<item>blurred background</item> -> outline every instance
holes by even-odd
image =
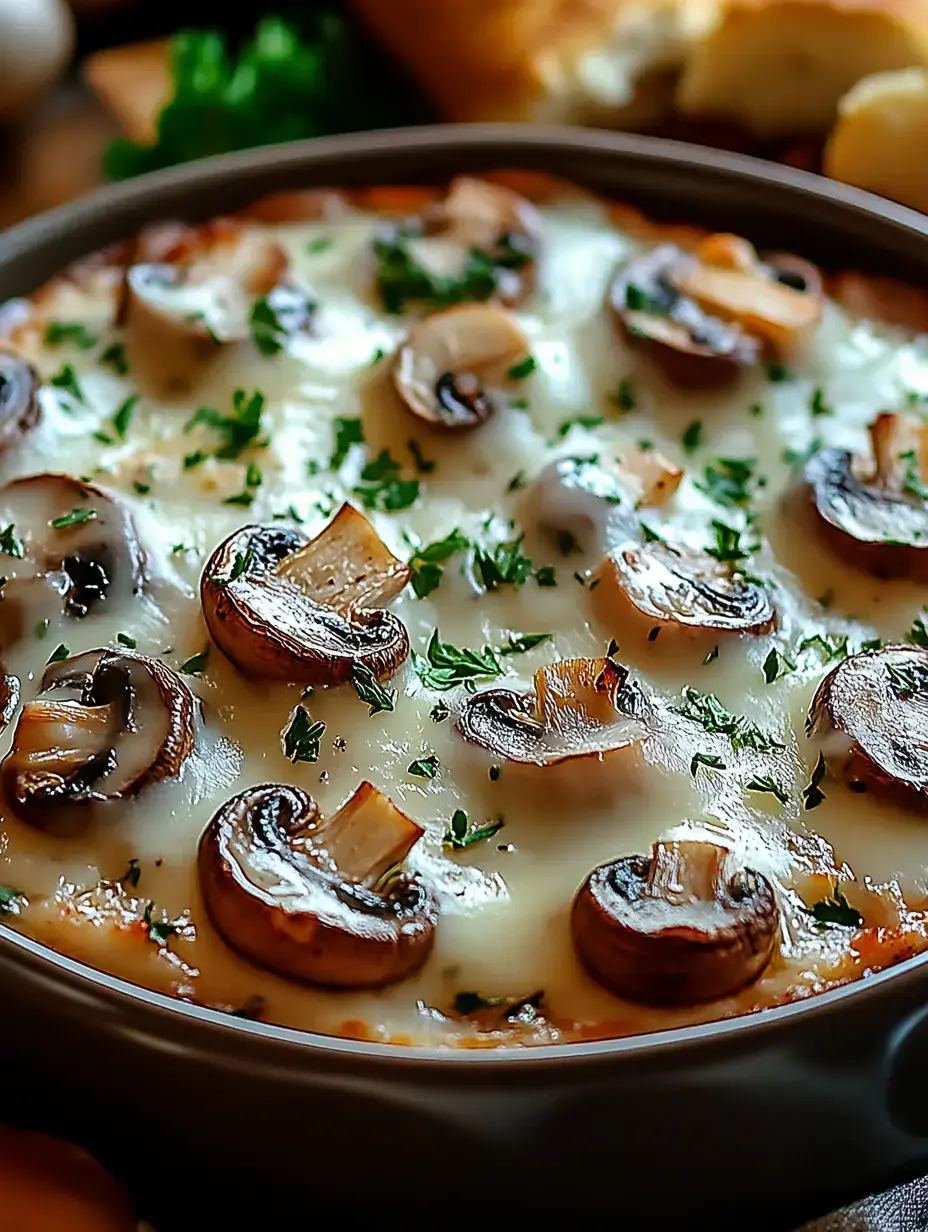
[[[303,4],[235,5],[217,0],[0,0],[0,226],[67,200],[108,178],[118,179],[205,155],[320,134],[447,119],[574,123],[670,135],[778,159],[858,184],[920,208],[928,208],[928,173],[911,153],[928,143],[928,0],[521,0],[304,0]]]

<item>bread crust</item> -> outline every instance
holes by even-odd
[[[774,137],[828,131],[837,115],[839,101],[861,78],[871,73],[917,65],[928,65],[928,7],[918,0],[726,0],[715,24],[690,57],[677,92],[677,103],[683,114],[734,120],[759,137]]]

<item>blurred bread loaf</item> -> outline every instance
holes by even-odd
[[[872,73],[928,64],[928,4],[923,0],[726,0],[716,22],[688,60],[677,94],[679,108],[688,115],[731,119],[759,136],[769,137],[828,131],[836,119],[839,100],[862,78]]]
[[[685,56],[712,20],[717,0],[353,0],[355,9],[383,45],[424,85],[447,119],[459,121],[504,120],[595,124],[626,128],[645,127],[663,121],[672,110],[674,85]]]
[[[928,68],[912,68],[872,75],[859,82],[840,102],[838,123],[826,147],[824,169],[827,175],[928,212],[928,165],[925,155],[928,150]]]

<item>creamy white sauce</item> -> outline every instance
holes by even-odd
[[[429,716],[436,702],[463,698],[424,690],[409,660],[391,683],[400,691],[395,711],[370,716],[351,687],[316,691],[306,704],[326,728],[318,764],[290,764],[280,746],[300,687],[244,679],[214,646],[203,674],[186,678],[203,702],[206,719],[181,781],[155,786],[123,806],[119,820],[67,840],[40,833],[5,812],[0,831],[0,883],[23,890],[30,904],[11,922],[70,954],[154,987],[233,1008],[259,995],[271,1021],[331,1032],[347,1030],[442,1044],[476,1029],[443,1016],[460,990],[507,998],[543,990],[549,1023],[516,1039],[572,1038],[578,1030],[625,1033],[737,1012],[813,989],[854,969],[849,929],[816,927],[802,907],[824,897],[836,878],[870,923],[894,923],[890,900],[921,908],[928,883],[928,828],[923,820],[825,782],[826,801],[810,813],[800,803],[816,754],[802,732],[809,701],[826,668],[814,650],[795,655],[797,643],[817,632],[862,640],[904,638],[924,596],[918,587],[857,575],[810,538],[783,505],[792,474],[780,453],[805,448],[812,439],[865,451],[867,424],[879,410],[900,408],[906,391],[928,392],[928,344],[847,318],[831,304],[814,344],[788,364],[792,379],[772,384],[760,369],[723,392],[678,392],[619,338],[602,303],[610,274],[631,248],[596,206],[575,205],[543,209],[544,243],[538,294],[516,313],[538,368],[516,391],[528,409],[503,409],[473,433],[429,433],[398,403],[388,381],[389,356],[403,336],[403,319],[384,315],[369,287],[373,218],[349,213],[327,224],[268,227],[320,301],[313,332],[293,338],[285,353],[263,358],[248,341],[226,347],[190,398],[167,406],[141,397],[124,440],[98,441],[135,386],[95,358],[114,340],[112,299],[62,282],[34,313],[39,320],[80,321],[101,340],[93,350],[43,344],[41,330],[25,330],[21,344],[48,381],[67,362],[76,369],[85,402],[46,384],[41,426],[0,460],[2,481],[48,469],[90,478],[130,506],[153,574],[145,594],[16,645],[5,658],[28,700],[58,639],[76,653],[131,635],[140,650],[176,667],[209,645],[197,595],[200,572],[213,547],[244,522],[268,522],[293,506],[313,535],[352,492],[364,462],[386,447],[413,477],[410,438],[436,466],[421,479],[421,498],[410,510],[370,515],[384,542],[405,559],[410,536],[429,543],[454,530],[491,543],[507,536],[510,518],[525,531],[524,549],[537,565],[554,565],[559,585],[479,591],[462,555],[448,562],[440,588],[420,601],[409,587],[390,607],[408,628],[413,650],[422,655],[434,628],[456,646],[504,645],[511,632],[551,632],[554,640],[504,660],[505,676],[491,685],[528,690],[536,668],[554,658],[601,655],[614,635],[633,677],[678,701],[682,685],[716,693],[730,711],[751,717],[787,747],[766,759],[675,717],[686,738],[676,754],[632,752],[545,769],[504,764],[497,782],[488,777],[493,759]],[[368,777],[427,831],[409,861],[441,898],[437,948],[421,973],[383,992],[332,994],[279,979],[234,956],[209,923],[196,885],[197,838],[220,803],[249,784],[278,781],[302,786],[331,814]],[[773,581],[780,628],[771,636],[720,639],[719,657],[704,665],[707,644],[638,640],[603,620],[586,582],[599,563],[608,520],[594,521],[581,553],[561,556],[550,533],[534,523],[532,490],[507,490],[517,471],[529,482],[559,457],[621,454],[642,439],[650,441],[687,471],[676,497],[645,520],[677,541],[705,546],[712,517],[739,522],[695,486],[716,457],[757,458],[766,481],[755,502],[765,542],[751,570]],[[782,951],[758,983],[726,1002],[668,1013],[618,1001],[583,975],[571,948],[568,911],[577,888],[595,865],[621,854],[647,851],[658,837],[685,836],[719,841],[775,883],[784,913]],[[184,470],[183,456],[220,443],[211,428],[183,428],[200,405],[229,412],[236,388],[264,393],[263,447]],[[132,858],[140,862],[139,900],[193,924],[163,948],[98,905]],[[504,817],[498,834],[459,853],[443,848],[442,838],[457,807],[477,823]],[[363,416],[366,447],[355,447],[337,474],[329,470],[335,417]],[[767,686],[761,666],[773,645],[794,656],[798,670]],[[790,795],[787,805],[743,787],[755,773],[772,774]],[[249,462],[263,472],[250,510],[222,502],[245,488]],[[427,752],[437,753],[442,767],[433,782],[409,775],[409,762]],[[694,750],[720,755],[728,769],[689,771]],[[694,418],[703,422],[702,445],[687,456],[680,436]],[[560,424],[577,416],[603,416],[603,424],[557,435]],[[622,414],[612,396],[627,377],[636,407]],[[813,418],[809,404],[817,386],[834,413]],[[868,892],[865,881],[890,884],[882,897]],[[0,753],[9,749],[13,724],[0,738]],[[827,611],[814,598],[833,590]]]

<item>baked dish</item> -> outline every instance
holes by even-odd
[[[745,238],[663,225],[542,175],[514,173],[424,187],[282,194],[198,227],[169,222],[74,266],[30,297],[0,306],[2,720],[0,898],[5,923],[92,965],[199,1005],[324,1033],[403,1043],[480,1047],[617,1037],[749,1012],[805,997],[896,963],[926,948],[928,748],[928,478],[926,305],[918,291],[851,273],[829,277],[799,254],[757,252]]]

